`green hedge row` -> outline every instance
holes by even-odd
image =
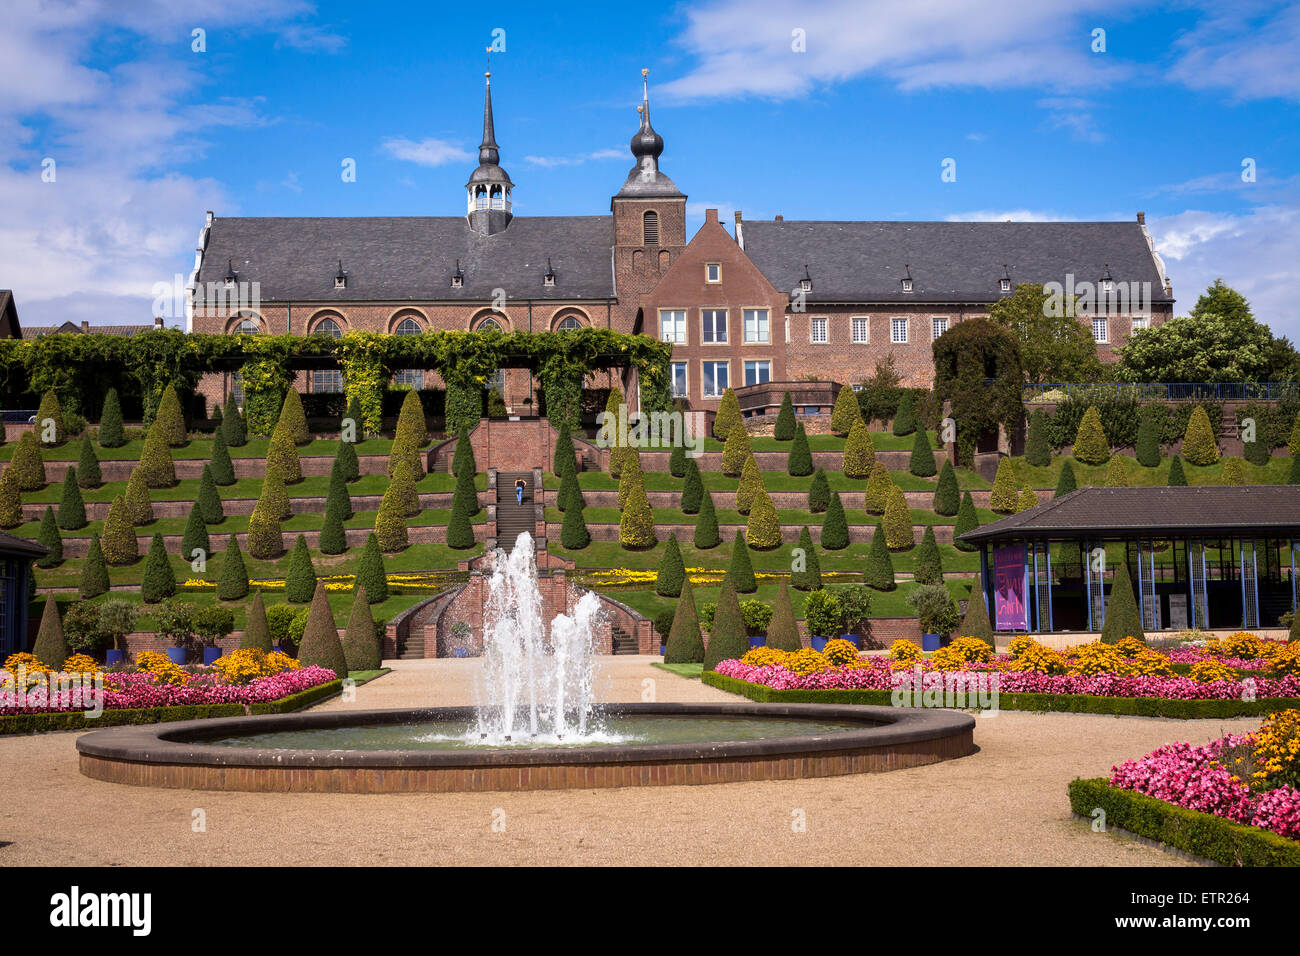
[[[999,693],[998,709],[1009,711],[1057,712],[1192,719],[1200,719],[1262,716],[1273,711],[1300,707],[1300,698],[1262,698],[1252,701],[1206,699],[1182,700],[1031,693]],[[760,702],[846,704],[891,706],[892,692],[887,690],[779,690],[706,671],[701,678],[705,684]]]
[[[1095,809],[1103,809],[1107,827],[1116,827],[1226,866],[1300,866],[1300,843],[1274,833],[1205,813],[1188,809],[1142,794],[1110,786],[1106,778],[1076,779],[1067,786],[1070,804],[1074,814],[1090,819]]]

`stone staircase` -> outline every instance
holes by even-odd
[[[639,651],[635,636],[629,633],[618,624],[614,624],[612,628],[612,654],[617,655],[636,655]]]
[[[424,646],[423,627],[417,628],[412,627],[407,630],[405,638],[399,636],[396,650],[398,659],[405,660],[424,659]]]
[[[496,521],[498,546],[507,552],[511,551],[519,534],[525,532],[536,535],[536,527],[533,473],[498,473],[496,484]],[[515,493],[515,483],[522,479],[526,485],[522,504],[518,504]]]

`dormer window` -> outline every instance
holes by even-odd
[[[342,268],[340,258],[338,265],[338,270],[334,279],[334,289],[345,289],[347,285],[347,279],[346,274]]]
[[[554,287],[556,280],[556,276],[551,265],[551,261],[549,256],[547,262],[548,262],[547,269],[543,277],[543,283],[545,287]]]
[[[910,265],[905,265],[905,275],[901,280],[901,285],[903,293],[909,293],[913,292],[913,280],[910,274]]]
[[[716,284],[721,282],[721,263],[706,263],[706,282],[712,284]]]
[[[459,259],[457,258],[455,271],[453,273],[451,279],[451,288],[462,288],[464,281],[464,274],[460,266]]]
[[[1113,278],[1109,270],[1108,264],[1106,264],[1104,273],[1101,280],[1101,285],[1103,293],[1110,293],[1114,291],[1114,283]]]
[[[1004,270],[1003,275],[999,280],[999,285],[1001,293],[1007,293],[1011,291],[1011,282],[1007,268],[1007,267],[1004,263]]]
[[[228,287],[234,286],[236,282],[236,274],[233,268],[233,258],[228,261],[228,270],[224,278],[225,285]]]
[[[812,287],[812,282],[807,264],[805,264],[805,274],[803,278],[801,278],[799,285],[801,291],[806,292],[811,291]]]

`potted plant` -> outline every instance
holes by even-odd
[[[861,646],[856,632],[860,629],[865,632],[868,625],[871,602],[871,588],[863,584],[850,584],[835,588],[835,593],[839,599],[843,615],[843,629],[849,633],[840,634],[841,638],[850,642],[856,647]]]
[[[112,646],[106,653],[106,663],[110,665],[124,663],[126,654],[125,636],[134,630],[139,616],[139,606],[131,602],[119,600],[109,600],[99,605],[100,623],[104,631],[109,634]]]
[[[944,641],[960,623],[959,614],[951,596],[946,587],[942,585],[923,585],[914,589],[907,599],[907,603],[916,609],[920,626],[923,633],[922,651],[937,651]]]
[[[291,650],[288,638],[288,630],[290,622],[297,612],[297,608],[279,602],[266,608],[267,623],[273,650],[282,650],[287,653]]]
[[[452,653],[453,657],[469,657],[469,649],[468,644],[472,633],[470,625],[465,620],[458,620],[452,623],[450,630]]]
[[[215,662],[222,654],[221,648],[216,645],[219,640],[228,636],[234,629],[234,615],[231,609],[217,605],[197,609],[194,613],[192,621],[193,632],[201,639],[203,647],[203,664],[209,665]]]
[[[666,645],[675,615],[675,608],[670,608],[659,613],[655,619],[654,628],[660,639],[659,646],[660,657],[666,653]]]
[[[843,611],[839,598],[829,590],[821,589],[810,593],[804,601],[804,616],[809,631],[811,645],[814,650],[823,651],[830,636],[837,633],[843,622]]]
[[[743,622],[749,636],[749,644],[751,648],[764,646],[766,642],[766,632],[774,613],[773,609],[764,602],[756,600],[748,600],[740,603],[740,608]]]
[[[158,634],[163,638],[172,642],[173,646],[166,650],[168,658],[178,665],[182,665],[188,662],[188,645],[192,641],[194,605],[174,598],[169,598],[159,604],[152,612]]]

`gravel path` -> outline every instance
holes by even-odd
[[[1187,865],[1173,856],[1112,834],[1096,834],[1070,815],[1064,787],[1075,776],[1103,776],[1113,764],[1172,740],[1201,741],[1258,727],[1257,719],[1202,721],[1004,713],[978,721],[976,755],[932,766],[879,774],[710,786],[555,792],[425,795],[288,795],[158,790],[91,781],[78,773],[73,732],[0,739],[0,845],[0,865],[259,865],[535,864],[984,865]],[[371,708],[472,703],[475,660],[393,661],[394,672],[358,689],[356,702],[329,701],[322,708]],[[608,700],[641,700],[648,686],[659,701],[736,700],[732,696],[650,666],[648,657],[605,657],[599,695]],[[191,830],[196,808],[206,815],[206,833]],[[795,833],[796,810],[806,819],[806,831]],[[504,813],[504,833],[492,826]]]

